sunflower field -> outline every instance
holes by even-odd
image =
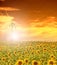
[[[57,42],[40,42],[32,41],[34,42],[31,41],[29,42],[20,42],[12,43],[4,42],[0,42],[0,65],[57,65]]]

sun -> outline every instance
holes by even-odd
[[[18,40],[18,34],[16,32],[12,32],[11,35],[11,39],[14,40]]]
[[[9,40],[14,41],[18,41],[19,37],[18,32],[14,31],[12,32],[10,32],[8,38],[9,36]]]

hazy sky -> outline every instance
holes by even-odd
[[[14,17],[14,18],[18,25],[18,28],[19,26],[21,30],[23,30],[25,31],[22,31],[21,36],[22,34],[24,38],[28,40],[56,40],[57,42],[57,0],[4,0],[6,1],[2,0],[0,2],[0,6],[3,7],[10,7],[15,8],[20,10],[18,11],[16,11],[12,12],[14,11],[9,12],[8,10],[8,14],[13,17]],[[2,26],[3,28],[3,23],[2,25],[0,21],[0,23],[1,27],[0,26],[0,30]],[[4,10],[3,13],[4,15]],[[5,23],[7,23],[6,21]]]

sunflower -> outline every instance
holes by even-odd
[[[28,58],[25,58],[24,61],[25,64],[28,65],[29,61]]]
[[[38,61],[34,60],[32,61],[32,65],[40,65],[40,63]]]
[[[1,58],[2,61],[6,61],[6,58],[4,57]]]
[[[56,45],[53,44],[52,43],[51,48],[55,48]]]
[[[15,65],[23,65],[23,60],[18,60]]]
[[[50,58],[56,60],[55,56],[52,54],[51,53]]]
[[[40,54],[40,50],[36,50],[36,54]]]
[[[46,52],[48,50],[45,48],[43,48],[43,52]]]
[[[52,60],[49,60],[47,65],[56,65],[56,61]]]

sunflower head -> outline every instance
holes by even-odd
[[[28,59],[27,58],[23,60],[25,61],[23,62],[28,63]]]
[[[18,60],[16,64],[14,65],[23,65],[23,60]]]
[[[52,53],[50,56],[51,59],[56,60],[56,58]]]
[[[53,60],[49,60],[48,63],[48,65],[56,65],[56,62]]]
[[[32,61],[32,65],[40,65],[38,61],[34,60]]]

